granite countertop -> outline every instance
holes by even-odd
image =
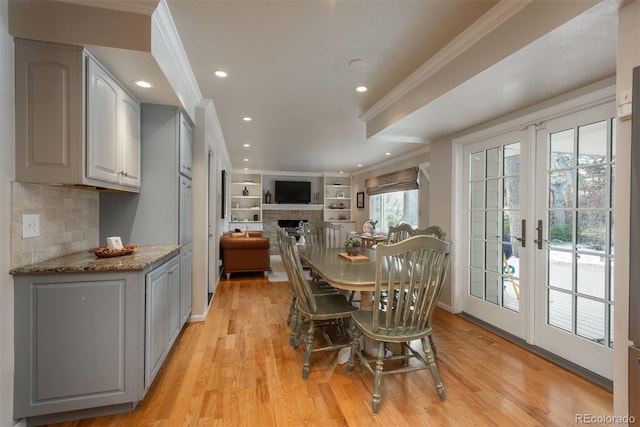
[[[63,273],[103,272],[122,271],[130,271],[143,270],[151,265],[168,257],[179,251],[180,246],[176,245],[168,245],[154,246],[150,245],[148,246],[140,246],[137,252],[127,255],[109,258],[98,258],[90,252],[86,251],[79,252],[24,266],[13,268],[8,272],[12,275]]]

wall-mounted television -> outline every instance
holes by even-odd
[[[275,202],[279,204],[289,203],[294,204],[307,204],[311,202],[311,183],[302,181],[275,181]]]

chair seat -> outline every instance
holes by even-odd
[[[364,335],[377,341],[390,342],[407,342],[422,338],[431,334],[432,330],[430,326],[426,328],[416,328],[393,332],[393,330],[383,326],[383,318],[387,315],[386,311],[380,310],[379,313],[380,319],[379,321],[378,332],[374,332],[373,323],[373,312],[363,311],[359,311],[352,313],[352,320]],[[401,335],[396,335],[398,333]]]
[[[330,295],[320,295],[316,296],[316,303],[317,311],[314,313],[309,313],[301,307],[299,307],[301,313],[315,320],[321,320],[334,319],[342,317],[350,317],[352,313],[358,310],[358,308],[353,306],[343,295],[337,294],[332,294]]]

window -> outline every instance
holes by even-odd
[[[413,226],[414,228],[418,226],[418,190],[414,189],[373,195],[370,196],[370,218],[378,221],[377,225],[377,229],[384,232],[388,231],[389,226],[396,225],[401,222],[405,222]]]

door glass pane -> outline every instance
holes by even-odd
[[[573,166],[575,157],[574,152],[574,129],[570,129],[563,131],[554,133],[550,135],[550,170],[558,169],[562,169]]]
[[[501,234],[500,227],[500,221],[501,223],[500,214],[498,211],[486,211],[486,239],[496,240],[500,239]]]
[[[505,209],[520,209],[520,188],[519,190],[520,178],[518,177],[513,177],[503,179],[504,185],[503,203]]]
[[[577,270],[576,275],[577,289],[579,293],[600,298],[605,298],[605,291],[604,284],[606,283],[605,276],[605,270],[604,259],[598,255],[579,254],[577,260]]]
[[[603,210],[598,211],[581,211],[578,213],[577,230],[577,238],[576,242],[578,249],[587,250],[604,251],[606,242],[608,229],[607,222],[607,212]]]
[[[608,167],[604,166],[592,167],[578,169],[578,199],[577,208],[604,208],[607,202],[608,196],[606,181]]]
[[[501,277],[486,272],[485,283],[485,300],[491,303],[495,304],[499,304],[499,297],[501,290],[500,282],[502,282]]]
[[[572,221],[573,215],[572,211],[560,210],[556,210],[549,213],[549,246],[557,248],[572,248],[573,230]]]
[[[500,194],[500,180],[496,179],[491,179],[486,181],[487,192],[486,199],[486,207],[489,209],[495,209],[499,208]]]
[[[485,157],[483,151],[478,152],[470,154],[470,170],[471,180],[483,179],[485,174],[484,173]]]
[[[473,211],[471,213],[470,236],[473,238],[484,238],[484,211]]]
[[[497,273],[502,271],[502,266],[503,262],[502,257],[502,245],[498,243],[490,242],[486,242],[486,270]]]
[[[578,127],[578,165],[587,165],[607,162],[607,156],[608,146],[606,143],[607,139],[607,120],[595,123]]]
[[[572,296],[569,294],[550,289],[548,293],[548,321],[549,325],[562,329],[568,332],[572,332],[572,320],[571,316],[572,310]]]
[[[484,181],[475,182],[471,183],[471,208],[473,209],[484,208],[484,185],[485,185]]]
[[[573,262],[573,253],[571,252],[549,250],[549,255],[548,276],[549,274],[548,282],[549,286],[570,291],[572,290]]]
[[[470,279],[470,293],[471,295],[479,298],[483,298],[484,274],[481,270],[471,270]]]
[[[585,338],[604,344],[604,332],[605,306],[602,302],[580,297],[577,298],[576,323],[576,334]]]
[[[471,241],[470,256],[470,266],[478,268],[483,268],[484,251],[483,250],[484,244],[482,241],[474,240]]]
[[[487,158],[487,170],[486,177],[494,177],[499,176],[500,172],[500,153],[501,147],[497,147],[492,149],[487,150],[486,156]]]
[[[549,190],[550,202],[549,204],[551,208],[569,208],[573,207],[573,171],[559,171],[550,173],[549,180]]]

